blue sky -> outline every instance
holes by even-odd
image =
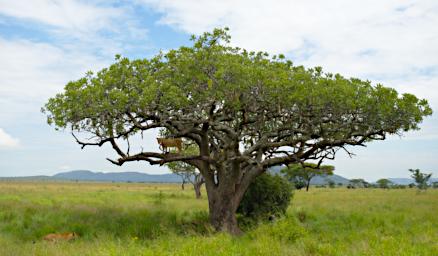
[[[150,166],[145,163],[128,164],[121,167],[112,165],[104,159],[115,154],[108,148],[87,148],[82,151],[67,131],[56,131],[45,123],[45,116],[39,111],[48,98],[59,92],[68,81],[80,78],[88,70],[98,70],[110,64],[118,53],[131,58],[141,58],[153,56],[160,50],[165,50],[189,44],[189,36],[210,30],[215,27],[230,26],[233,44],[252,50],[261,50],[273,53],[285,53],[294,63],[307,66],[322,66],[326,71],[366,79],[428,99],[433,109],[438,110],[438,19],[438,3],[432,0],[412,1],[405,0],[365,1],[333,0],[297,1],[293,0],[265,1],[243,1],[147,0],[128,1],[18,0],[0,1],[0,176],[18,176],[48,174],[75,169],[88,169],[102,171],[138,171],[152,173],[162,173],[167,171],[165,167]],[[392,137],[385,141],[373,142],[366,148],[352,148],[356,156],[351,159],[340,153],[334,163],[337,173],[350,178],[362,177],[372,181],[384,177],[409,177],[408,168],[419,168],[438,176],[438,120],[435,114],[421,125],[422,130],[408,133],[401,138]],[[149,133],[142,145],[146,148],[156,149],[154,133]]]

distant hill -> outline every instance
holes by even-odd
[[[390,178],[388,179],[394,183],[394,184],[403,185],[408,185],[416,182],[413,179],[409,178]],[[429,181],[429,183],[438,182],[438,178],[431,178]]]
[[[330,180],[336,183],[336,184],[341,183],[344,185],[350,184],[349,183],[349,179],[343,177],[339,175],[333,174],[334,175],[324,176],[317,176],[312,179],[310,183],[313,185],[324,185],[328,184],[329,180]]]
[[[174,174],[149,174],[137,172],[113,172],[111,173],[95,172],[87,170],[75,170],[73,171],[63,172],[56,174],[52,176],[43,176],[45,175],[37,176],[15,177],[0,177],[0,180],[13,180],[28,181],[35,180],[60,181],[64,180],[79,181],[85,181],[108,182],[134,182],[157,183],[180,183],[181,179],[178,175]]]
[[[107,173],[99,172],[95,172],[87,170],[76,170],[72,171],[58,173],[52,176],[38,176],[16,177],[1,177],[0,180],[50,180],[90,181],[103,182],[133,182],[156,183],[180,183],[181,179],[178,175],[170,173],[171,174],[149,174],[137,172],[113,172]],[[328,179],[332,180],[336,183],[348,184],[348,179],[335,174],[330,176],[316,176],[311,181],[311,185],[321,185],[328,184]],[[270,172],[279,174],[282,167],[277,166],[270,169]]]
[[[408,185],[415,182],[413,181],[415,180],[408,178],[390,178],[387,180],[389,180],[395,184],[402,185]]]
[[[53,177],[51,176],[39,175],[37,176],[32,176],[14,177],[0,177],[0,180],[14,180],[25,181],[29,180],[30,181],[47,180],[53,180]]]
[[[181,178],[175,174],[150,174],[135,172],[117,172],[108,173],[98,172],[94,172],[86,170],[76,170],[67,172],[59,173],[52,176],[54,179],[69,180],[92,181],[122,182],[135,182],[168,183],[177,183],[181,182]]]
[[[180,183],[181,179],[178,175],[170,173],[168,174],[149,174],[137,172],[113,172],[107,173],[99,172],[95,172],[87,170],[75,170],[73,171],[63,172],[50,176],[38,175],[40,176],[12,177],[0,177],[0,180],[19,180],[24,181],[39,180],[43,181],[58,180],[85,181],[108,182],[132,182],[155,183]],[[311,181],[311,185],[327,185],[329,180],[333,180],[336,184],[341,183],[345,185],[349,183],[349,179],[346,178],[339,175],[334,174],[329,176],[316,176]],[[394,184],[407,185],[414,182],[414,180],[409,178],[389,178]],[[280,166],[276,166],[269,169],[269,172],[275,174],[280,174],[280,170],[284,167]],[[431,178],[430,183],[434,182],[438,182],[438,178]]]
[[[336,183],[336,184],[341,183],[344,185],[348,184],[350,180],[339,175],[333,174],[334,175],[324,176],[326,175],[316,176],[313,179],[312,177],[310,184],[313,185],[327,185],[329,181],[330,180],[331,180]],[[280,170],[284,168],[283,166],[275,166],[270,168],[270,172],[274,174],[280,174]]]
[[[330,176],[318,176],[314,177],[311,181],[311,185],[326,185],[328,184],[328,180],[333,180],[336,184],[340,183],[345,184],[343,185],[349,184],[349,179],[346,178],[339,175],[334,174]],[[408,185],[412,183],[415,183],[413,179],[409,178],[387,178],[395,184],[400,185]],[[283,166],[275,166],[270,168],[270,172],[276,174],[280,174],[280,170],[284,168]],[[432,177],[429,182],[429,183],[438,182],[438,178],[434,178],[434,176],[432,176]],[[376,182],[371,182],[374,183]]]

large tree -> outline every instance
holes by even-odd
[[[313,163],[303,163],[301,164],[293,164],[281,170],[281,171],[289,181],[298,184],[302,184],[306,187],[306,191],[310,190],[309,189],[310,183],[313,178],[317,176],[327,176],[333,174],[334,167],[329,165],[320,165]],[[302,185],[298,185],[300,186],[296,188],[298,188]]]
[[[298,163],[311,160],[321,163],[323,159],[333,159],[339,149],[349,152],[348,146],[363,145],[374,140],[384,140],[387,135],[415,129],[424,117],[433,113],[425,100],[420,100],[410,94],[400,95],[393,89],[354,78],[346,78],[338,74],[323,73],[321,68],[306,68],[294,65],[282,55],[271,56],[263,52],[249,52],[229,44],[230,37],[226,30],[218,29],[193,38],[193,45],[158,54],[153,58],[130,60],[116,55],[116,62],[94,74],[90,72],[84,77],[68,83],[63,92],[50,99],[43,110],[47,113],[49,124],[54,124],[58,128],[71,130],[81,147],[110,144],[119,157],[110,161],[118,166],[131,161],[146,161],[153,165],[179,161],[195,166],[205,179],[211,223],[218,230],[239,233],[235,212],[245,192],[252,181],[270,167],[285,164]],[[128,142],[139,133],[156,128],[167,129],[172,138],[180,138],[198,145],[199,154],[189,155],[175,153],[131,151]],[[78,133],[92,135],[79,137]]]

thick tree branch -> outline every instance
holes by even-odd
[[[116,160],[114,160],[107,158],[107,160],[114,164],[122,166],[125,162],[138,161],[146,161],[153,165],[157,164],[162,165],[166,163],[178,161],[182,161],[190,163],[193,163],[193,161],[201,161],[209,163],[214,161],[210,158],[197,155],[191,155],[189,156],[172,153],[166,153],[146,152],[142,152],[137,154],[128,156],[121,157]]]

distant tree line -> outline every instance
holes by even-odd
[[[408,169],[412,173],[411,178],[413,178],[414,182],[407,185],[401,184],[397,184],[388,179],[384,178],[378,180],[374,183],[369,183],[361,179],[354,179],[350,180],[350,183],[346,186],[349,188],[355,188],[359,187],[368,188],[397,189],[410,188],[417,188],[421,191],[423,191],[430,187],[434,188],[438,188],[438,182],[434,182],[430,183],[429,181],[432,175],[432,173],[427,174],[422,172],[418,169]]]
[[[311,163],[303,163],[297,164],[290,165],[282,169],[280,172],[286,179],[294,185],[295,189],[299,190],[305,187],[308,192],[311,181],[314,177],[319,176],[325,177],[326,184],[318,184],[314,186],[317,188],[324,188],[326,187],[333,188],[346,186],[348,189],[365,188],[397,189],[412,188],[417,188],[421,191],[423,191],[430,187],[434,188],[438,188],[438,182],[429,182],[432,174],[423,173],[418,169],[408,169],[411,174],[411,178],[415,181],[409,184],[397,184],[386,178],[379,179],[374,183],[368,182],[361,178],[350,179],[347,184],[340,182],[337,183],[329,178],[333,173],[334,167],[329,165],[319,165]]]

